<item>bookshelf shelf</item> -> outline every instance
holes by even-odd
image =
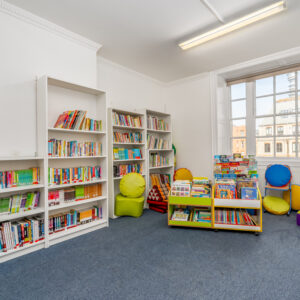
[[[105,196],[101,196],[99,197],[98,197],[86,199],[76,201],[72,201],[69,203],[63,203],[59,205],[56,205],[48,207],[48,210],[51,211],[58,210],[63,208],[67,208],[76,206],[94,202],[99,201],[105,200],[108,198]]]
[[[92,181],[85,182],[81,182],[73,183],[58,185],[52,185],[48,186],[49,191],[50,190],[55,189],[60,189],[62,188],[75,186],[82,185],[86,185],[98,183],[103,183],[107,181],[107,179],[101,179]]]
[[[26,185],[17,187],[2,189],[0,189],[0,194],[16,192],[31,190],[43,188],[45,186],[42,184],[35,184],[33,185]]]
[[[165,134],[172,133],[172,131],[159,130],[151,129],[147,129],[148,132],[153,133],[164,133]]]
[[[34,209],[18,213],[10,214],[0,215],[0,222],[3,222],[11,220],[15,220],[20,218],[24,218],[25,217],[34,215],[44,213],[44,208],[36,208]]]
[[[173,149],[148,149],[150,153],[151,152],[156,152],[163,151],[161,152],[168,151],[173,151]]]
[[[101,158],[105,158],[108,156],[104,155],[100,155],[102,156],[82,156],[66,157],[48,157],[49,160],[60,160],[75,159],[92,159]]]
[[[23,161],[30,160],[28,161],[33,160],[43,160],[43,157],[29,156],[23,156],[25,157],[19,156],[13,156],[11,157],[0,157],[0,161]]]
[[[103,131],[97,131],[81,130],[64,129],[58,128],[48,128],[48,131],[53,132],[65,132],[75,134],[91,134],[100,135],[104,135],[107,133]]]
[[[140,166],[142,169],[141,171],[146,178],[146,163],[147,159],[146,152],[146,134],[145,130],[146,124],[144,111],[141,112],[137,111],[131,111],[115,108],[108,108],[108,140],[109,149],[108,154],[109,166],[108,170],[109,174],[108,180],[109,186],[109,218],[118,218],[115,214],[115,197],[120,192],[119,188],[120,180],[123,176],[117,176],[124,173],[119,172],[121,168],[128,165]],[[114,148],[121,148],[125,151],[133,149],[140,149],[142,159],[119,159],[115,160],[113,153]],[[135,141],[140,141],[140,143],[136,142],[116,142],[120,139],[113,140],[116,136],[124,134],[128,140]],[[125,116],[129,116],[133,118],[139,118],[138,122],[132,121],[134,122],[129,121]],[[134,124],[142,127],[126,126],[129,124]],[[126,125],[115,125],[117,124],[128,124]]]
[[[153,167],[149,167],[149,170],[161,169],[168,168],[174,168],[174,166],[172,165],[168,165],[164,166],[159,166]]]

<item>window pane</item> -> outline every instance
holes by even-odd
[[[231,99],[233,100],[237,99],[241,99],[246,98],[246,85],[245,83],[241,83],[239,84],[231,85]]]
[[[256,101],[256,115],[259,116],[265,115],[269,115],[273,114],[273,97],[271,96],[272,97],[267,97],[257,98]]]
[[[294,113],[295,111],[295,94],[293,93],[289,93],[291,94],[285,94],[277,95],[276,98],[276,114],[281,114]]]
[[[246,139],[244,138],[240,139],[232,139],[232,153],[240,153],[244,155],[246,154]]]
[[[274,93],[273,86],[273,77],[267,77],[269,78],[265,78],[258,80],[256,80],[256,96],[260,96],[272,94]]]
[[[273,138],[270,138],[266,137],[264,138],[256,138],[256,156],[263,157],[270,157],[274,156],[274,151],[273,142],[274,144]]]
[[[293,126],[297,125],[296,124],[296,116],[294,115],[283,115],[281,116],[276,116],[275,120],[276,124],[276,135],[280,136],[287,135],[293,135]]]
[[[233,120],[232,123],[232,137],[242,137],[246,136],[246,120],[244,119],[240,120]]]
[[[296,155],[296,149],[295,151],[296,146],[295,137],[276,137],[276,152],[276,157],[295,157]],[[282,145],[277,147],[278,144]],[[282,150],[283,151],[278,151],[278,150]]]
[[[291,91],[295,89],[295,72],[291,72],[293,73],[289,73],[278,75],[276,77],[276,93],[286,92]]]
[[[257,118],[256,121],[256,136],[271,136],[274,134],[273,127],[273,117],[268,117],[264,118]]]
[[[241,118],[246,117],[246,100],[241,100],[243,101],[238,101],[232,102],[232,118]]]
[[[299,74],[297,74],[298,80],[298,90],[300,90],[300,71],[296,72]]]

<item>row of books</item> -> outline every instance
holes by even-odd
[[[0,189],[11,188],[20,186],[38,184],[40,180],[40,169],[38,168],[29,168],[31,169],[14,170],[4,171],[0,171]]]
[[[70,157],[93,156],[98,156],[102,155],[102,143],[98,142],[87,142],[71,141],[63,140],[51,139],[49,140],[48,141],[48,156],[51,157]]]
[[[142,135],[141,133],[129,132],[114,132],[113,137],[113,142],[116,143],[142,143]]]
[[[124,164],[126,165],[121,164],[119,165],[114,165],[113,168],[113,176],[116,177],[124,176],[124,175],[135,172],[136,173],[142,174],[143,172],[143,168],[142,164]]]
[[[169,131],[169,123],[162,119],[158,119],[157,117],[152,116],[148,116],[147,119],[147,128],[149,129],[156,130]]]
[[[15,222],[4,222],[0,224],[0,252],[5,252],[9,250],[17,249],[31,243],[37,242],[44,239],[44,219],[41,217],[34,217]]]
[[[72,210],[68,212],[60,213],[49,217],[49,234],[51,234],[68,229],[103,218],[102,207],[95,206],[91,208],[85,208],[76,210]]]
[[[147,135],[147,143],[148,149],[170,149],[170,144],[168,140],[165,140],[161,138],[158,138],[152,135]]]
[[[142,159],[142,154],[141,149],[137,148],[128,149],[124,148],[114,148],[113,151],[114,160],[120,160],[137,159]]]
[[[222,224],[241,225],[256,226],[259,224],[258,223],[255,216],[250,214],[246,209],[222,209],[216,208],[215,211],[215,223],[218,224]]]
[[[102,187],[101,183],[97,183],[99,184],[82,185],[69,188],[50,191],[48,193],[48,206],[54,206],[59,205],[63,203],[67,203],[75,201],[79,201],[92,198],[98,197],[102,195]]]
[[[126,115],[121,113],[115,112],[113,112],[113,117],[112,115],[113,121],[113,125],[120,126],[126,126],[130,127],[141,128],[142,126],[142,119],[140,116]]]
[[[40,198],[40,193],[38,192],[30,192],[26,194],[19,194],[8,196],[9,197],[0,198],[0,215],[5,214],[13,214],[22,212],[34,209],[34,208],[38,207]]]
[[[48,181],[50,186],[53,185],[58,185],[74,183],[83,182],[88,182],[96,180],[101,179],[102,174],[102,170],[101,166],[89,166],[85,167],[62,168],[49,168],[48,171]]]
[[[171,220],[177,221],[181,221],[198,222],[211,223],[211,213],[210,208],[206,207],[196,208],[198,207],[191,207],[187,206],[186,208],[182,208],[176,207],[171,217]]]
[[[150,167],[157,167],[168,166],[170,161],[168,157],[163,156],[157,153],[150,153],[149,159]]]
[[[75,130],[100,131],[102,130],[102,121],[89,118],[86,117],[87,111],[75,110],[73,111],[66,111],[61,114],[54,125],[54,128],[70,129]]]

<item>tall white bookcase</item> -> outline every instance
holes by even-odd
[[[165,149],[159,149],[149,148],[147,142],[147,161],[148,165],[147,182],[147,187],[146,192],[148,196],[149,191],[151,188],[151,174],[166,174],[170,175],[170,182],[172,182],[172,178],[174,173],[174,152],[172,148],[172,124],[171,115],[167,113],[146,109],[145,111],[146,121],[146,125],[147,141],[149,136],[151,136],[168,141],[169,148]],[[168,130],[159,130],[153,129],[148,119],[152,117],[159,119],[157,120],[162,120],[168,124]],[[168,164],[160,165],[159,166],[155,165],[155,166],[151,165],[151,154],[157,154],[167,158],[170,162]]]
[[[147,161],[146,148],[146,135],[145,130],[146,126],[145,115],[143,112],[133,111],[124,110],[115,108],[108,108],[108,141],[109,147],[108,151],[109,165],[108,175],[109,183],[109,214],[110,218],[116,218],[115,211],[115,199],[116,195],[120,193],[119,185],[121,180],[122,176],[114,176],[114,166],[122,164],[123,165],[135,163],[141,163],[143,171],[142,175],[144,176],[146,181],[147,168],[146,159]],[[142,125],[140,128],[128,126],[122,126],[114,124],[113,115],[114,111],[120,114],[129,115],[136,117],[141,117],[142,121]],[[142,159],[114,160],[113,153],[113,148],[126,148],[128,149],[137,148],[141,149]],[[142,134],[142,143],[118,143],[114,142],[114,136],[113,138],[115,132],[126,133],[130,132],[135,133],[137,132]]]
[[[107,117],[106,96],[105,92],[95,89],[78,85],[46,76],[44,76],[37,80],[37,148],[36,155],[32,157],[8,157],[0,158],[0,170],[14,170],[35,167],[40,167],[40,183],[36,185],[19,187],[0,190],[0,197],[5,197],[9,195],[24,193],[28,191],[40,190],[40,200],[38,208],[18,214],[0,215],[0,222],[15,220],[19,220],[31,216],[38,215],[44,218],[45,239],[38,242],[5,252],[0,252],[0,262],[2,262],[36,250],[41,249],[83,234],[105,227],[109,225],[108,216],[108,188],[107,127]],[[88,208],[94,206],[102,206],[103,218],[59,232],[50,235],[48,231],[48,222],[49,216],[68,211],[71,209]],[[48,139],[51,138],[69,140],[101,142],[103,155],[91,157],[78,157],[48,158]],[[50,186],[48,180],[48,167],[62,168],[92,166],[100,165],[102,168],[102,178],[96,181]],[[99,197],[88,199],[76,202],[62,203],[56,206],[48,207],[48,191],[72,186],[93,184],[96,183],[102,183],[102,195]],[[101,132],[78,130],[58,129],[53,128],[54,124],[58,117],[62,112],[68,110],[87,110],[87,117],[95,119],[102,120],[102,125],[103,129]]]

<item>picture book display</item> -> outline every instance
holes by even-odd
[[[97,183],[99,184],[82,185],[63,189],[59,189],[51,191],[48,192],[48,206],[54,206],[59,205],[63,203],[69,203],[75,201],[83,201],[87,199],[95,198],[101,196],[102,196],[102,183]]]
[[[190,196],[193,197],[203,197],[210,198],[211,196],[211,181],[206,177],[194,177],[192,183],[192,187]]]
[[[236,184],[235,180],[229,179],[224,179],[222,180],[216,180],[215,185],[215,197],[221,199],[236,199],[237,197],[236,188]]]
[[[0,223],[0,252],[6,252],[9,250],[14,250],[33,243],[38,242],[44,239],[44,219],[41,217],[34,217],[32,218],[28,218],[20,220],[13,222],[6,222]]]
[[[147,128],[150,129],[154,130],[169,131],[169,124],[165,120],[157,118],[157,117],[152,116],[148,116],[147,119]]]
[[[38,192],[28,192],[30,193],[21,194],[17,194],[2,198],[0,198],[0,215],[12,214],[19,213],[31,210],[37,208],[39,204],[40,197],[40,193]]]
[[[141,116],[128,115],[116,112],[113,112],[112,115],[113,125],[120,126],[132,127],[137,128],[142,128],[142,120]]]
[[[211,212],[209,207],[192,207],[188,206],[182,207],[176,206],[171,217],[171,220],[176,221],[181,221],[185,222],[189,221],[190,222],[196,222],[211,223]]]
[[[161,155],[157,153],[150,153],[149,158],[149,163],[150,167],[157,167],[168,166],[170,163],[170,161],[168,157]]]
[[[113,148],[113,154],[114,160],[121,160],[138,159],[142,159],[142,153],[141,149],[137,148],[128,149],[126,148]]]
[[[95,207],[79,209],[53,215],[49,217],[49,234],[52,234],[82,225],[91,222],[104,218],[103,217],[102,207],[94,206]]]
[[[135,164],[122,164],[114,165],[113,168],[113,176],[116,177],[120,177],[130,173],[136,173],[143,174],[143,164],[139,163]]]
[[[113,142],[116,143],[142,143],[143,139],[141,138],[143,137],[141,133],[137,132],[121,132],[115,131],[113,134]]]
[[[72,141],[52,139],[48,139],[48,156],[51,157],[76,157],[97,156],[101,156],[102,154],[102,143],[98,142],[86,142]]]
[[[255,215],[251,215],[246,209],[234,209],[216,208],[215,211],[215,223],[218,224],[242,225],[253,226],[257,226],[258,222],[256,221],[256,217]]]
[[[147,145],[148,149],[170,149],[170,145],[169,141],[162,138],[159,138],[154,136],[150,134],[148,134],[147,137]]]
[[[82,167],[64,168],[48,168],[48,181],[50,186],[74,183],[87,182],[97,180],[102,178],[102,170],[101,166],[91,166],[86,167]]]
[[[85,117],[87,116],[87,111],[78,110],[74,110],[72,111],[66,111],[61,114],[54,125],[54,128],[66,129],[77,130],[98,131],[102,131],[102,121],[89,118]]]
[[[191,192],[191,182],[187,180],[177,180],[172,183],[171,192],[171,196],[185,197],[189,197]]]
[[[39,184],[40,180],[40,169],[38,168],[32,168],[28,169],[16,170],[4,171],[0,171],[0,190],[8,188],[18,187],[21,186]]]

